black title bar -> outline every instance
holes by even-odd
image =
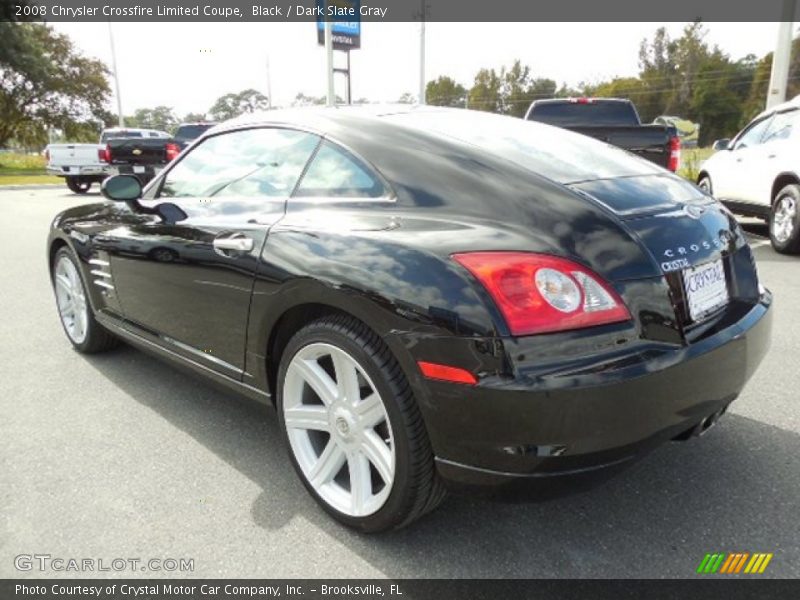
[[[795,0],[724,1],[720,0],[674,0],[662,1],[624,0],[569,0],[547,1],[510,0],[362,0],[358,17],[362,22],[402,22],[419,21],[424,14],[425,21],[458,22],[619,22],[687,22],[699,19],[705,22],[795,21],[796,8],[800,3]],[[277,23],[282,22],[315,21],[318,17],[316,0],[205,0],[2,0],[1,20],[66,21],[75,22],[125,21],[138,22],[198,22],[217,21],[240,22],[252,21]],[[337,20],[347,20],[356,16],[338,12],[333,18]]]

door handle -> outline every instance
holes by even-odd
[[[254,245],[253,239],[241,234],[235,234],[228,237],[221,237],[213,239],[213,245],[216,250],[220,250],[240,252],[248,252],[252,250]]]

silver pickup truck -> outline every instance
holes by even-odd
[[[48,162],[47,167],[47,172],[60,177],[64,177],[67,187],[75,193],[80,194],[86,193],[93,183],[100,183],[107,177],[116,173],[116,169],[110,164],[106,146],[109,140],[124,138],[170,138],[169,133],[156,130],[132,128],[111,128],[103,130],[98,144],[49,144],[44,152]]]

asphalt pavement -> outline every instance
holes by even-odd
[[[777,255],[765,240],[765,226],[750,221],[746,226],[755,249],[761,281],[775,293],[773,348],[750,383],[719,424],[703,437],[662,447],[620,476],[587,493],[542,503],[508,504],[451,496],[439,510],[401,532],[365,536],[335,524],[310,498],[295,475],[278,434],[277,420],[271,409],[231,396],[128,346],[89,358],[72,350],[58,321],[45,258],[46,231],[54,214],[70,205],[98,199],[96,194],[81,198],[60,188],[0,190],[0,383],[0,577],[184,576],[201,577],[435,577],[691,577],[706,552],[769,552],[775,555],[763,577],[800,577],[800,259]],[[36,554],[100,561],[107,566],[115,559],[193,559],[193,572],[65,572],[16,569],[15,556]]]

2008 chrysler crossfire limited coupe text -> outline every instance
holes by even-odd
[[[59,314],[70,341],[82,353],[100,352],[123,340],[181,364],[217,382],[275,406],[294,466],[311,495],[336,519],[366,532],[404,526],[438,505],[449,488],[536,496],[577,489],[620,470],[664,440],[688,438],[709,428],[737,396],[769,348],[772,295],[759,284],[753,254],[731,213],[694,185],[642,159],[590,138],[538,123],[465,110],[424,107],[342,108],[271,111],[219,125],[200,137],[143,190],[135,177],[120,175],[105,181],[104,194],[115,202],[79,206],[62,212],[53,222],[47,248]]]

